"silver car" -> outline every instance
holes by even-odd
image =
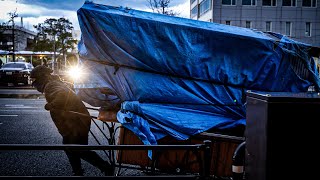
[[[1,66],[0,73],[0,82],[3,83],[12,83],[16,85],[20,84],[18,83],[22,83],[25,85],[30,85],[31,83],[30,77],[30,73],[34,67],[32,64],[25,62],[9,62]]]

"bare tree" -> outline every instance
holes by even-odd
[[[174,12],[174,11],[170,9],[169,5],[171,1],[172,0],[146,0],[148,3],[148,7],[154,12],[171,16],[176,16],[180,14],[176,12]]]
[[[12,31],[11,35],[12,49],[12,57],[14,62],[15,60],[15,50],[17,39],[14,37],[16,36],[15,31],[15,23],[14,18],[18,17],[18,14],[16,12],[18,10],[13,11],[15,12],[10,12],[7,14],[10,16],[10,20],[6,23],[3,23],[1,29],[3,29],[2,31],[6,30],[7,29],[8,29],[10,21],[11,23],[11,33]]]

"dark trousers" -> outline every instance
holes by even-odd
[[[72,168],[74,175],[81,176],[83,175],[83,170],[81,164],[81,159],[85,160],[86,161],[99,169],[103,172],[110,171],[110,167],[109,163],[101,158],[95,151],[87,150],[65,150],[65,152],[68,158]],[[63,144],[74,144],[87,145],[88,143],[88,137],[78,137],[66,136],[68,137],[63,137]]]

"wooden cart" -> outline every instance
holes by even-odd
[[[201,171],[201,163],[199,159],[204,154],[199,154],[186,150],[164,150],[160,151],[152,150],[152,159],[149,158],[147,150],[118,150],[116,154],[116,161],[119,166],[126,165],[137,165],[143,169],[156,169],[162,172],[173,174],[184,174],[197,173]],[[185,145],[200,144],[207,140],[211,140],[211,156],[210,175],[218,177],[232,177],[232,158],[236,149],[240,143],[241,143],[246,139],[243,137],[232,136],[205,132],[183,141],[177,140],[171,137],[166,137],[158,141],[158,145]],[[140,139],[132,132],[120,125],[118,139],[114,144],[121,145],[143,145]],[[97,119],[109,123],[117,123],[116,118],[116,111],[101,111]]]

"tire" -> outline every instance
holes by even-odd
[[[27,77],[23,80],[23,84],[26,85],[26,86],[31,84],[30,81],[31,83],[31,78],[29,76]]]

